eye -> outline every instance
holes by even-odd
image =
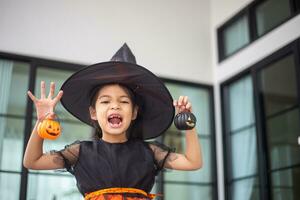
[[[129,101],[127,101],[123,100],[123,101],[120,102],[123,103],[129,104]]]
[[[108,104],[110,102],[106,100],[104,101],[100,101],[101,104]]]

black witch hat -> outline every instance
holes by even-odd
[[[125,43],[116,53],[109,62],[98,63],[84,68],[76,72],[65,81],[61,88],[63,90],[64,94],[61,100],[62,104],[70,113],[83,122],[93,126],[89,111],[92,94],[95,88],[105,84],[116,83],[124,85],[128,87],[138,96],[137,100],[142,102],[136,102],[140,105],[143,105],[142,119],[136,122],[141,129],[141,137],[144,139],[148,139],[156,137],[162,134],[171,124],[173,120],[174,114],[173,100],[168,90],[160,79],[155,75],[144,67],[137,65],[135,57],[129,48]]]

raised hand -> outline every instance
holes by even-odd
[[[179,100],[174,100],[173,104],[175,108],[177,113],[180,113],[184,111],[191,112],[192,112],[192,105],[188,98],[188,96],[181,96],[177,99]]]
[[[46,117],[52,119],[54,118],[55,114],[54,115],[54,110],[56,105],[60,100],[63,94],[63,91],[59,91],[59,93],[54,98],[55,87],[55,83],[53,82],[51,82],[50,86],[50,90],[48,95],[46,98],[45,86],[45,82],[43,81],[41,81],[41,94],[40,99],[36,98],[29,90],[27,93],[30,98],[34,103],[36,108],[37,116],[37,120],[41,121]]]

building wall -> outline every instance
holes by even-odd
[[[0,0],[0,51],[39,57],[82,64],[90,64],[109,60],[115,51],[126,41],[137,57],[137,62],[146,67],[158,75],[168,78],[192,81],[199,83],[212,83],[212,60],[210,48],[211,36],[209,30],[209,14],[210,6],[208,1],[191,0],[187,1],[173,0],[158,1],[160,0],[148,1],[135,0],[123,1],[94,0],[88,1],[56,0],[52,1],[38,0],[19,1],[15,0]]]
[[[254,64],[281,48],[295,39],[300,37],[300,16],[298,15],[255,41],[243,49],[221,62],[218,62],[217,28],[227,21],[238,12],[252,2],[251,0],[237,0],[223,1],[211,0],[211,27],[210,27],[212,38],[212,60],[214,80],[215,113],[217,154],[218,174],[218,182],[219,200],[224,200],[224,180],[223,157],[222,132],[221,119],[220,84],[226,80]]]

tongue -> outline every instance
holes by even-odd
[[[118,124],[122,121],[118,118],[113,118],[109,120],[110,123],[114,124]]]

